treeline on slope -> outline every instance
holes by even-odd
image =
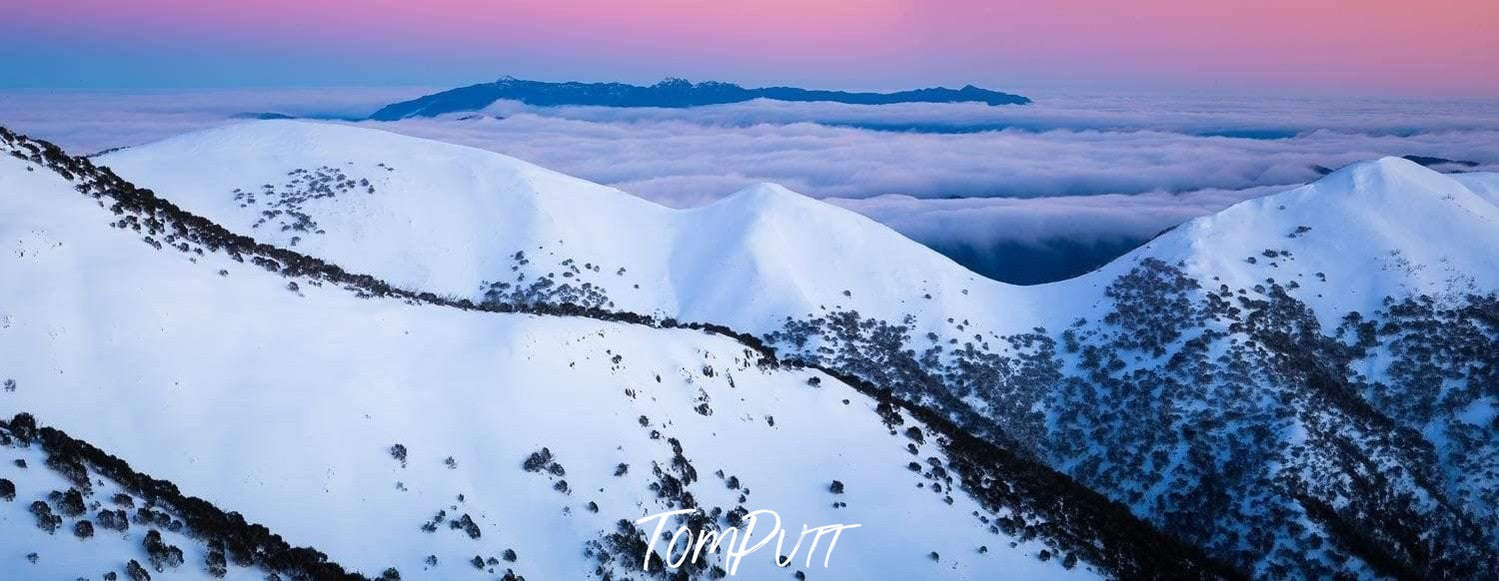
[[[1060,548],[1082,555],[1085,561],[1102,565],[1102,569],[1121,578],[1240,578],[1243,574],[1209,556],[1196,547],[1182,543],[1135,517],[1125,506],[1083,486],[1067,476],[1010,447],[1002,446],[968,432],[942,412],[908,402],[859,378],[827,369],[820,369],[879,402],[877,409],[889,428],[905,424],[900,412],[904,410],[931,430],[949,457],[949,467],[958,472],[968,493],[991,511],[1012,510],[1012,519],[1000,519],[996,524],[1004,533],[1027,539],[1044,537]],[[1080,531],[1107,531],[1109,543],[1099,543]]]
[[[1360,394],[1390,392],[1351,373],[1352,362],[1371,358],[1380,332],[1404,342],[1392,367],[1396,381],[1421,383],[1428,392],[1446,393],[1438,408],[1450,413],[1497,389],[1485,379],[1491,376],[1496,297],[1471,295],[1436,319],[1426,319],[1421,306],[1392,301],[1383,326],[1359,325],[1365,345],[1346,344],[1324,333],[1312,311],[1288,293],[1297,286],[1269,279],[1252,289],[1208,291],[1175,266],[1148,257],[1105,289],[1112,307],[1099,322],[1077,321],[1054,341],[1045,329],[1001,337],[949,318],[949,334],[912,338],[913,317],[892,324],[847,310],[788,322],[768,340],[792,354],[890,388],[959,424],[964,430],[1063,467],[1078,482],[1127,505],[1179,539],[1258,575],[1323,577],[1360,571],[1395,577],[1458,577],[1493,575],[1498,571],[1488,537],[1463,503],[1447,497],[1433,449],[1416,431],[1421,422],[1397,423]],[[1493,438],[1468,425],[1454,452],[1478,498],[1492,498],[1495,469]],[[1468,381],[1442,392],[1443,380]]]
[[[1463,413],[1487,399],[1492,407],[1499,400],[1499,295],[1470,295],[1457,304],[1444,304],[1427,295],[1388,300],[1370,320],[1350,314],[1337,329],[1340,337],[1363,355],[1373,354],[1380,345],[1389,351],[1388,382],[1370,381],[1361,382],[1364,398],[1383,413],[1407,428],[1440,430],[1447,445],[1435,451],[1443,462],[1451,466],[1448,487],[1467,498],[1473,498],[1489,509],[1489,514],[1476,516],[1494,544],[1499,546],[1499,414],[1492,414],[1488,425],[1463,420]]]
[[[317,258],[254,240],[250,237],[232,232],[205,218],[184,210],[148,189],[140,188],[116,175],[108,167],[95,165],[87,158],[70,156],[49,142],[26,137],[0,126],[0,141],[13,147],[11,156],[48,167],[66,179],[77,182],[74,189],[103,203],[105,197],[114,202],[108,208],[121,218],[113,226],[145,233],[143,241],[159,250],[167,246],[185,254],[202,255],[206,252],[222,252],[237,262],[247,262],[281,275],[339,284],[361,296],[404,299],[413,302],[492,312],[579,317],[657,327],[699,330],[732,338],[773,361],[775,353],[754,336],[711,323],[683,322],[671,317],[661,318],[629,312],[565,303],[530,302],[518,303],[491,301],[477,302],[467,299],[399,288],[371,275],[350,273],[336,265]]]
[[[12,156],[46,166],[72,182],[79,192],[100,201],[113,200],[110,210],[123,217],[115,226],[146,233],[144,241],[161,250],[154,236],[161,235],[166,244],[183,253],[223,252],[236,261],[251,263],[281,275],[339,284],[360,296],[397,298],[409,301],[479,311],[577,317],[662,328],[691,329],[732,339],[759,355],[760,365],[771,368],[782,365],[775,349],[756,336],[711,323],[687,322],[635,313],[567,304],[476,303],[471,300],[401,289],[367,274],[354,274],[319,259],[263,243],[225,229],[117,176],[109,168],[95,165],[87,158],[70,156],[49,142],[32,139],[0,127],[0,140],[12,147]],[[1000,483],[1027,478],[1048,484],[1013,488],[1006,493],[974,489],[969,492],[990,504],[1004,499],[1031,505],[1051,523],[1037,530],[1063,547],[1095,559],[1090,562],[1104,571],[1122,575],[1213,577],[1232,576],[1227,569],[1189,546],[1162,535],[1105,498],[1070,480],[1067,476],[1023,456],[1007,452],[1003,462],[979,462],[983,455],[1006,449],[999,446],[979,447],[981,440],[964,433],[960,427],[943,419],[944,434],[959,446],[953,453],[968,459],[964,466],[984,467],[990,476],[1024,468],[1023,473],[1001,479]],[[862,381],[851,385],[870,396],[890,398],[888,388],[880,389]],[[935,420],[943,418],[941,413],[924,409],[919,402],[907,401],[904,408]],[[814,362],[796,362],[851,380],[855,377]],[[1010,441],[998,433],[993,441]]]
[[[1215,413],[1222,423],[1204,423],[1206,429],[1228,434],[1220,426],[1242,427],[1225,449],[1252,450],[1264,464],[1289,467],[1283,474],[1242,475],[1243,486],[1262,486],[1281,495],[1270,502],[1294,500],[1303,514],[1326,528],[1326,539],[1344,554],[1357,557],[1380,575],[1399,577],[1470,577],[1496,574],[1496,562],[1481,530],[1459,501],[1449,498],[1442,485],[1441,464],[1433,457],[1431,445],[1414,429],[1398,424],[1362,397],[1361,378],[1351,371],[1353,362],[1371,354],[1325,333],[1313,311],[1289,292],[1297,285],[1269,279],[1251,289],[1231,292],[1224,284],[1191,307],[1201,321],[1183,331],[1200,332],[1204,347],[1216,342],[1223,351],[1211,360],[1205,351],[1174,356],[1179,363],[1191,356],[1196,362],[1162,370],[1178,382],[1188,382],[1184,367],[1206,368],[1209,364],[1236,370],[1226,377],[1217,377],[1211,382],[1221,389],[1232,389],[1231,383],[1263,386],[1271,401],[1248,406],[1230,400]],[[1324,536],[1279,519],[1257,525],[1284,531],[1275,548],[1279,562],[1272,566],[1272,572],[1292,571],[1298,556],[1288,547],[1317,545]],[[1255,442],[1286,431],[1303,433],[1302,443],[1270,447]],[[1205,474],[1232,483],[1230,467],[1209,462]],[[1201,331],[1204,326],[1226,325],[1226,334]],[[1327,552],[1336,565],[1339,552]],[[1312,574],[1323,575],[1333,571],[1313,569]],[[1227,456],[1236,459],[1246,457],[1247,452]]]
[[[367,578],[330,560],[326,554],[309,547],[294,547],[262,525],[249,522],[237,512],[227,512],[203,499],[183,494],[175,484],[136,471],[125,461],[53,427],[40,425],[32,415],[21,412],[8,421],[0,420],[0,430],[15,438],[22,445],[39,444],[47,455],[47,465],[60,473],[87,495],[91,489],[89,471],[99,474],[146,501],[149,506],[168,507],[179,516],[193,537],[216,549],[221,546],[229,561],[241,566],[253,566],[297,580],[359,580]]]

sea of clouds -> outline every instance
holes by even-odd
[[[384,104],[432,92],[427,88],[318,89],[118,92],[0,91],[0,123],[82,153],[133,145],[200,128],[243,121],[246,113],[276,113],[333,120],[493,150],[680,208],[706,204],[756,182],[774,182],[867,215],[927,244],[942,246],[1069,240],[1141,240],[1188,219],[1317,179],[1318,169],[1389,155],[1420,155],[1478,162],[1480,170],[1499,170],[1499,102],[1257,96],[1087,95],[1021,92],[1036,99],[1034,105],[991,107],[980,104],[911,104],[876,106],[762,101],[689,109],[539,108],[500,102],[480,113],[388,122],[354,121]]]

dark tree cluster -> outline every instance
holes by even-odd
[[[126,573],[132,581],[150,581],[152,578],[148,571],[137,561],[133,559],[126,564]]]
[[[51,508],[46,502],[38,500],[33,502],[30,506],[29,509],[35,520],[36,527],[50,534],[54,533],[62,523],[62,517],[54,514]]]
[[[215,578],[222,578],[226,576],[228,571],[228,566],[227,555],[225,545],[221,540],[213,540],[208,543],[204,564],[205,571]]]
[[[158,572],[163,572],[169,568],[175,568],[183,564],[184,558],[182,550],[176,546],[165,543],[162,538],[160,531],[153,529],[148,531],[143,540],[143,545],[149,561],[154,569]]]
[[[75,488],[70,488],[67,492],[53,491],[49,494],[49,500],[57,506],[58,512],[67,517],[76,517],[81,515],[85,512],[86,508],[82,494]]]
[[[260,216],[251,228],[256,228],[274,221],[281,231],[291,231],[320,234],[326,234],[304,207],[308,201],[335,197],[346,192],[375,193],[375,188],[366,177],[356,180],[347,176],[342,169],[329,166],[321,166],[312,170],[297,168],[287,174],[288,179],[280,185],[264,184],[258,189],[233,189],[234,199],[244,208],[256,205],[260,196],[266,198]],[[293,237],[293,247],[299,238]]]
[[[85,539],[93,537],[95,533],[93,524],[87,520],[80,520],[75,523],[73,531],[74,535],[81,539]]]
[[[473,520],[471,516],[465,513],[459,518],[448,521],[451,529],[461,531],[466,534],[469,538],[476,540],[482,536],[482,532],[477,523]]]
[[[130,526],[129,518],[123,509],[118,509],[114,510],[102,509],[95,515],[95,519],[98,523],[99,527],[109,530],[120,532],[128,531]]]
[[[1100,322],[1078,321],[1054,342],[1043,330],[1004,338],[972,333],[967,321],[949,320],[950,334],[926,333],[924,342],[911,336],[909,316],[900,326],[842,311],[785,323],[767,342],[787,348],[799,361],[869,382],[957,422],[965,432],[1069,467],[1069,476],[1131,507],[1180,539],[1236,566],[1281,575],[1328,576],[1367,567],[1382,574],[1419,576],[1495,570],[1476,541],[1495,529],[1489,517],[1454,511],[1464,503],[1421,504],[1410,493],[1443,499],[1443,473],[1474,475],[1453,480],[1492,507],[1496,448],[1493,427],[1446,421],[1464,453],[1443,462],[1463,469],[1442,471],[1415,430],[1426,423],[1413,419],[1403,428],[1390,420],[1403,415],[1378,409],[1378,396],[1416,411],[1409,418],[1446,418],[1490,392],[1497,341],[1493,303],[1475,296],[1441,314],[1420,300],[1387,304],[1383,327],[1356,318],[1342,333],[1351,344],[1328,335],[1293,293],[1301,285],[1268,279],[1253,289],[1205,289],[1175,266],[1147,257],[1105,290],[1113,306]],[[1353,362],[1381,347],[1397,355],[1390,369],[1401,389],[1365,382],[1352,369]],[[1294,429],[1309,430],[1307,442],[1287,446],[1276,438]],[[1312,511],[1312,499],[1354,499],[1330,511]],[[1306,550],[1290,552],[1280,539],[1295,539]],[[987,406],[984,414],[973,413],[969,401],[976,398]],[[1371,473],[1367,458],[1394,468]],[[1410,397],[1424,382],[1430,395]],[[1287,260],[1291,253],[1276,250],[1272,259]],[[1414,322],[1392,326],[1405,312]],[[934,482],[929,490],[952,490]],[[1281,465],[1279,474],[1262,470]]]
[[[85,480],[90,473],[114,483],[134,496],[149,499],[158,509],[143,507],[136,513],[141,520],[150,522],[152,527],[169,528],[174,527],[199,540],[222,543],[229,561],[245,567],[253,566],[294,579],[360,579],[360,575],[348,571],[315,549],[294,547],[261,525],[250,523],[237,513],[226,512],[202,499],[185,495],[172,483],[135,472],[127,463],[57,429],[39,426],[31,415],[22,413],[7,421],[0,421],[0,432],[8,433],[25,445],[39,444],[48,457],[47,465],[71,471],[74,466],[86,466]],[[154,566],[171,567],[181,565],[180,550],[160,542],[160,531],[153,530],[147,537],[146,548]],[[111,530],[128,530],[124,511],[101,509],[95,517],[99,526]],[[46,518],[46,528],[54,530],[61,525],[61,520],[44,501],[36,501],[32,508],[39,521]],[[149,578],[149,574],[138,563],[126,570],[132,578]],[[180,521],[165,514],[167,510],[177,515]]]
[[[541,450],[534,452],[525,459],[522,464],[523,469],[528,472],[539,473],[544,471],[555,476],[560,476],[565,475],[565,470],[559,463],[555,461],[553,455],[548,448],[544,447]]]
[[[569,304],[591,309],[608,309],[614,306],[603,286],[582,280],[583,269],[571,258],[561,261],[562,273],[549,272],[533,278],[520,268],[530,262],[521,251],[513,256],[512,271],[516,272],[516,277],[512,282],[498,281],[494,282],[482,281],[480,291],[482,298],[481,305],[494,306],[505,305],[534,307],[541,305]],[[597,272],[599,266],[588,264],[586,272]]]

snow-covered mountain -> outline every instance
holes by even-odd
[[[608,188],[482,150],[343,125],[263,121],[198,132],[104,156],[98,161],[136,182],[147,184],[187,209],[262,240],[325,258],[354,270],[373,273],[399,286],[480,299],[492,283],[508,284],[502,294],[511,299],[517,289],[556,292],[565,285],[577,292],[575,300],[632,312],[663,313],[689,320],[714,321],[747,331],[763,332],[778,328],[787,315],[799,316],[837,305],[877,313],[896,307],[921,309],[922,318],[940,320],[960,312],[988,310],[986,305],[1011,304],[1016,319],[1003,327],[1033,327],[1036,305],[1013,304],[1029,296],[1012,286],[994,284],[902,236],[859,215],[768,184],[752,187],[701,209],[674,210]],[[583,292],[584,285],[607,291],[606,296]]]
[[[1482,576],[1499,574],[1494,552],[1499,486],[1499,359],[1499,253],[1494,174],[1441,175],[1399,158],[1354,164],[1310,186],[1252,201],[1180,226],[1097,272],[1064,282],[1023,288],[989,281],[869,220],[771,185],[758,186],[705,208],[672,210],[489,152],[344,126],[277,121],[231,126],[112,153],[98,160],[134,182],[149,185],[185,210],[272,245],[280,268],[299,274],[323,272],[278,247],[290,248],[343,267],[329,276],[360,294],[405,296],[426,317],[433,304],[493,310],[576,314],[669,326],[685,320],[721,326],[753,349],[768,343],[782,360],[804,363],[927,410],[922,419],[1045,463],[1119,503],[1174,537],[1257,576]],[[548,333],[529,328],[496,337],[469,331],[464,337],[507,344]],[[380,336],[376,330],[295,312],[310,324]],[[322,354],[349,332],[292,343]],[[412,342],[399,351],[431,356],[447,351]],[[651,361],[652,367],[694,369],[695,363]],[[569,344],[558,341],[541,349],[571,355]],[[802,378],[768,383],[806,387]],[[234,370],[251,364],[211,362]]]
[[[1448,296],[1499,289],[1499,253],[1485,251],[1499,241],[1499,206],[1469,188],[1499,187],[1499,174],[1445,175],[1400,158],[1389,157],[1350,165],[1310,185],[1280,194],[1244,202],[1220,213],[1195,220],[1154,242],[1143,254],[1170,262],[1185,261],[1188,274],[1200,279],[1217,276],[1232,288],[1248,288],[1277,276],[1287,282],[1295,280],[1311,288],[1294,294],[1328,324],[1350,311],[1369,312],[1381,306],[1384,297],[1426,294]]]
[[[778,360],[759,343],[727,332],[619,313],[511,305],[490,311],[421,291],[462,277],[438,260],[426,271],[394,242],[366,248],[362,266],[385,266],[398,283],[264,242],[292,243],[287,234],[230,214],[201,218],[187,195],[182,208],[93,165],[41,143],[0,130],[0,337],[1,415],[0,442],[8,461],[0,470],[0,569],[9,577],[175,576],[440,578],[522,576],[543,579],[636,576],[650,527],[630,521],[666,510],[698,508],[693,528],[747,527],[745,510],[775,509],[791,532],[785,544],[745,556],[738,575],[830,578],[1208,576],[1219,566],[1017,451],[976,438],[930,409],[891,398],[873,386]],[[267,221],[316,220],[297,248],[353,254],[358,242],[340,242],[335,227],[361,228],[363,243],[444,233],[415,209],[443,204],[406,199],[414,213],[403,231],[381,192],[428,182],[401,169],[428,158],[412,150],[403,160],[310,168],[365,188],[310,200]],[[574,208],[637,208],[612,220],[661,212],[567,178],[499,158],[475,161],[467,182],[511,187],[530,234],[583,236],[550,191],[563,187]],[[322,125],[250,124],[241,147],[272,141],[316,156]],[[819,564],[832,547],[794,548],[801,525],[861,524],[844,532],[826,568]],[[182,179],[207,179],[215,151],[205,142]],[[743,195],[752,204],[813,204],[781,190]],[[218,171],[272,179],[247,159]],[[695,573],[715,577],[734,564],[720,555]],[[362,186],[353,169],[387,172]],[[796,558],[782,570],[772,560],[777,553]],[[464,202],[483,204],[482,190]]]
[[[1306,187],[1247,202],[1176,228],[1090,275],[1042,286],[1018,287],[983,279],[871,220],[766,184],[700,209],[672,210],[492,153],[346,126],[269,122],[222,128],[110,154],[100,162],[215,220],[409,288],[495,305],[565,302],[718,324],[765,338],[782,354],[862,379],[943,412],[973,434],[1029,452],[1177,536],[1255,575],[1494,575],[1499,470],[1494,411],[1499,402],[1499,330],[1495,313],[1499,286],[1499,175],[1446,176],[1397,157],[1355,164]]]

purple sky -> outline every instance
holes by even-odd
[[[505,74],[546,79],[653,81],[668,75],[753,83],[794,83],[821,87],[887,89],[972,82],[1000,89],[1039,85],[1273,92],[1499,97],[1499,43],[1492,41],[1499,3],[1492,0],[1439,0],[1427,3],[1327,0],[1136,0],[1131,2],[964,0],[758,0],[750,3],[713,0],[424,0],[214,0],[20,0],[8,3],[0,23],[0,86],[119,88],[206,86],[447,85],[486,80]]]

